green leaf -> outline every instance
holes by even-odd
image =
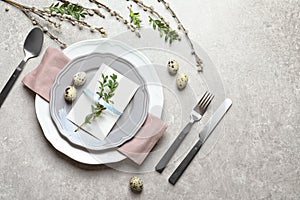
[[[83,9],[83,7],[77,5],[76,7],[75,5],[74,11],[79,12],[81,12]]]
[[[68,2],[66,2],[62,4],[62,5],[60,6],[65,8],[69,6],[67,5],[71,4]]]
[[[50,11],[60,13],[59,9],[57,8],[52,8],[52,10]]]
[[[156,30],[156,25],[157,24],[153,23],[153,29]]]
[[[65,13],[65,9],[63,8],[59,8],[59,12],[63,14]]]
[[[110,77],[114,80],[118,79],[117,78],[117,75],[116,74],[112,74]]]
[[[142,19],[141,21],[140,16],[141,15],[137,12],[133,12],[131,8],[132,7],[128,7],[129,11],[130,23],[134,23],[132,24],[138,28],[142,27],[141,26]]]
[[[78,13],[74,13],[74,17],[78,20],[79,20],[80,16]]]
[[[93,119],[94,115],[93,113],[89,114],[88,114],[85,119],[85,123],[91,123],[89,122]]]
[[[161,38],[163,35],[163,31],[160,27],[159,29],[160,35]]]
[[[71,4],[67,6],[67,8],[69,11],[73,11],[75,6],[72,4]]]

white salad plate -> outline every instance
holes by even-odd
[[[149,95],[149,108],[148,112],[158,117],[161,117],[164,99],[162,86],[157,74],[149,59],[140,52],[119,41],[108,39],[96,39],[94,40],[87,40],[76,43],[66,48],[63,52],[71,59],[94,52],[105,53],[111,53],[132,63],[144,79],[147,84],[147,88]],[[35,101],[35,108],[37,117],[46,138],[52,145],[56,149],[67,156],[79,162],[87,164],[101,164],[118,162],[127,158],[115,148],[100,151],[88,150],[72,143],[63,137],[57,128],[50,115],[49,103],[36,94]]]

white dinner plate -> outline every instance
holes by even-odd
[[[149,113],[158,117],[161,117],[164,99],[163,94],[163,89],[159,78],[154,68],[148,58],[144,56],[141,52],[135,50],[121,42],[115,40],[105,39],[98,39],[94,40],[86,40],[74,44],[65,49],[64,52],[68,57],[72,59],[76,57],[94,52],[107,53],[111,53],[127,60],[136,66],[137,69],[147,83],[147,89],[149,93]],[[87,150],[69,142],[61,135],[53,122],[49,110],[49,103],[36,94],[35,102],[35,106],[37,117],[46,138],[57,150],[69,157],[79,162],[87,164],[101,164],[118,162],[124,160],[126,157],[115,149],[111,149],[103,151],[87,151]]]

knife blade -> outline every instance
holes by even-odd
[[[228,98],[224,100],[224,101],[218,108],[213,115],[205,125],[199,134],[199,139],[197,142],[184,159],[169,178],[169,182],[174,185],[175,185],[178,180],[181,176],[190,163],[196,155],[204,143],[214,130],[223,117],[227,112],[231,106],[232,105],[232,101]]]

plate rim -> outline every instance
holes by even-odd
[[[88,54],[82,55],[70,60],[66,66],[58,73],[53,84],[51,88],[50,103],[50,113],[53,120],[61,135],[72,143],[76,145],[80,146],[89,150],[106,150],[110,148],[115,148],[123,144],[127,141],[134,137],[139,130],[142,126],[146,119],[149,108],[149,93],[146,87],[146,83],[143,77],[132,63],[111,53],[92,52]],[[119,138],[119,140],[113,143],[108,143],[112,140],[103,140],[107,142],[102,144],[103,145],[94,146],[81,141],[80,138],[79,133],[73,135],[73,136],[69,137],[70,136],[64,132],[68,131],[64,129],[61,124],[62,123],[58,118],[57,113],[53,113],[55,109],[56,111],[54,99],[56,99],[54,94],[57,88],[60,85],[61,79],[69,73],[74,64],[85,60],[87,59],[100,56],[104,58],[109,57],[117,60],[124,63],[132,69],[137,77],[141,82],[139,90],[144,94],[143,105],[145,105],[141,111],[141,117],[138,123],[130,132],[132,134],[125,135]],[[95,140],[100,141],[96,137]],[[78,135],[78,137],[74,136]]]

